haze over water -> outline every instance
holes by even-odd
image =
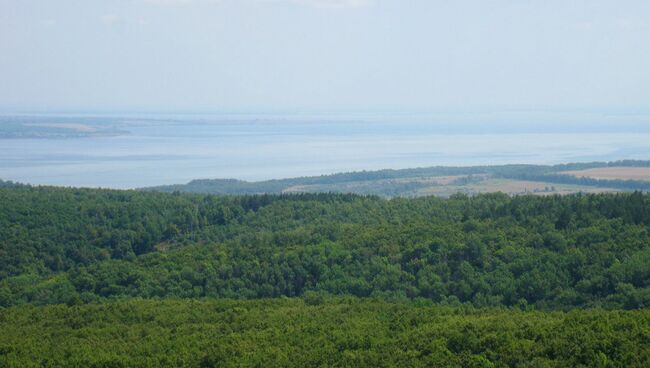
[[[503,122],[474,123],[466,116],[460,121],[454,116],[435,117],[438,121],[416,116],[288,116],[193,116],[141,117],[103,117],[102,124],[115,125],[126,134],[111,136],[54,139],[0,139],[0,179],[34,184],[123,188],[130,188],[187,182],[194,179],[211,178],[235,178],[254,181],[267,179],[317,175],[351,171],[421,167],[443,165],[452,166],[493,165],[517,163],[542,164],[630,159],[648,159],[650,155],[650,128],[643,117],[621,117],[602,119],[580,118],[578,122],[569,123],[567,117],[552,117],[556,123],[515,123],[512,117],[490,117]],[[54,116],[52,121],[65,122],[66,116]],[[92,118],[83,118],[92,123]]]
[[[0,179],[36,184],[128,188],[187,182],[199,178],[233,178],[259,180],[360,170],[393,169],[443,165],[495,165],[511,163],[545,164],[626,159],[650,159],[650,21],[650,1],[635,0],[523,1],[339,0],[204,0],[0,1]],[[40,136],[3,131],[12,122],[3,118],[17,113],[46,114],[47,123],[113,126],[124,134],[93,134],[89,137]],[[126,111],[163,113],[194,112],[240,112],[246,115],[169,115],[121,114]],[[82,117],[51,114],[61,111],[89,113]]]

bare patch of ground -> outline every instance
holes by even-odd
[[[555,184],[544,182],[504,179],[496,179],[494,178],[475,183],[470,183],[466,185],[453,185],[425,188],[419,191],[417,195],[427,195],[448,196],[457,193],[475,194],[501,192],[513,195],[529,194],[542,195],[549,195],[558,194],[563,195],[577,193],[593,193],[616,192],[620,190],[609,188],[601,188],[585,186],[562,184]]]
[[[456,193],[465,193],[471,195],[483,193],[501,192],[512,195],[530,194],[541,195],[585,193],[619,192],[617,189],[565,184],[556,184],[544,182],[494,178],[487,175],[476,175],[470,176],[461,175],[457,176],[418,177],[410,178],[387,179],[330,184],[297,185],[285,189],[284,193],[325,192],[351,192],[367,194],[377,194],[389,196],[424,196],[431,195],[447,197]]]
[[[604,167],[602,168],[596,168],[583,170],[562,172],[562,174],[572,175],[578,177],[584,177],[607,180],[613,180],[617,179],[622,180],[641,180],[650,181],[650,167]]]

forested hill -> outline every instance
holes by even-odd
[[[350,193],[376,195],[388,197],[403,196],[407,197],[432,195],[449,196],[457,192],[472,194],[488,192],[501,192],[513,194],[533,192],[547,194],[560,194],[595,191],[617,191],[650,190],[650,169],[647,180],[630,179],[625,177],[605,180],[570,174],[576,171],[598,168],[650,168],[650,161],[625,160],[608,162],[574,163],[554,165],[531,165],[519,164],[495,166],[450,167],[442,166],[423,168],[353,172],[328,175],[251,182],[234,179],[206,179],[194,180],[186,184],[158,186],[143,189],[153,191],[235,195],[322,192]]]
[[[4,181],[0,179],[0,188],[8,188],[21,186],[24,184],[15,183],[11,181]]]
[[[158,298],[263,298],[284,296],[335,295],[372,296],[391,300],[421,299],[450,304],[465,302],[480,306],[533,306],[537,308],[566,308],[576,306],[600,306],[608,308],[637,308],[650,306],[650,196],[639,193],[558,196],[456,195],[448,199],[432,197],[383,199],[379,197],[336,194],[222,196],[20,186],[0,189],[0,307],[18,304],[80,303],[127,297]]]

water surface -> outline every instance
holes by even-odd
[[[547,164],[626,159],[650,159],[650,130],[642,123],[610,125],[581,123],[543,124],[448,122],[432,122],[425,119],[400,118],[366,119],[353,118],[239,117],[235,119],[205,116],[160,118],[124,117],[102,118],[101,124],[113,124],[126,134],[92,137],[77,137],[62,139],[25,138],[0,139],[0,178],[34,184],[123,188],[130,188],[186,182],[199,178],[236,178],[250,180],[316,175],[348,171],[409,168],[442,165],[466,166],[517,163]],[[65,121],[66,116],[56,116],[57,121]],[[86,121],[92,124],[92,117],[85,117]]]

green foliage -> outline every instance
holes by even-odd
[[[561,174],[565,171],[617,166],[632,167],[650,167],[650,161],[631,160],[608,162],[574,163],[554,165],[530,165],[518,164],[491,166],[452,167],[442,166],[394,170],[362,171],[319,176],[269,180],[256,182],[250,182],[233,179],[202,179],[183,184],[153,187],[145,189],[163,192],[181,192],[226,195],[280,194],[295,187],[300,187],[302,191],[317,192],[355,193],[366,195],[378,195],[387,197],[402,196],[414,196],[420,189],[431,187],[431,183],[419,181],[408,181],[412,179],[445,176],[462,176],[453,181],[452,185],[465,185],[482,181],[486,176],[524,180],[533,180],[542,182],[622,189],[623,190],[650,190],[650,182],[634,180],[603,180],[588,178],[581,178]]]
[[[650,196],[641,193],[536,197],[531,196],[511,197],[500,194],[441,198],[393,199],[337,194],[272,195],[221,197],[205,195],[35,187],[0,188],[0,306],[89,302],[128,297],[159,298],[264,298],[306,295],[349,295],[397,300],[421,298],[442,303],[470,303],[476,306],[522,306],[539,309],[594,307],[632,309],[650,307]]]
[[[605,179],[598,179],[587,177],[579,177],[572,175],[568,175],[560,173],[556,173],[540,174],[534,172],[530,173],[524,173],[512,175],[504,174],[502,177],[521,180],[526,180],[560,184],[568,184],[593,187],[614,188],[625,190],[650,191],[650,181],[644,180]]]
[[[157,301],[133,299],[126,301],[78,306],[55,305],[42,307],[23,306],[4,309],[0,316],[0,367],[71,366],[96,367],[232,367],[240,366],[285,367],[343,366],[366,367],[645,367],[650,366],[650,311],[617,311],[587,310],[567,312],[548,312],[422,305],[348,298],[326,298],[316,305],[310,305],[299,299],[277,299],[250,301],[219,300],[215,301],[177,300]]]
[[[650,196],[639,193],[535,197],[511,197],[501,194],[441,198],[394,199],[338,194],[270,195],[219,197],[209,195],[15,186],[0,189],[0,367],[60,366],[107,367],[356,366],[471,367],[650,367]]]

